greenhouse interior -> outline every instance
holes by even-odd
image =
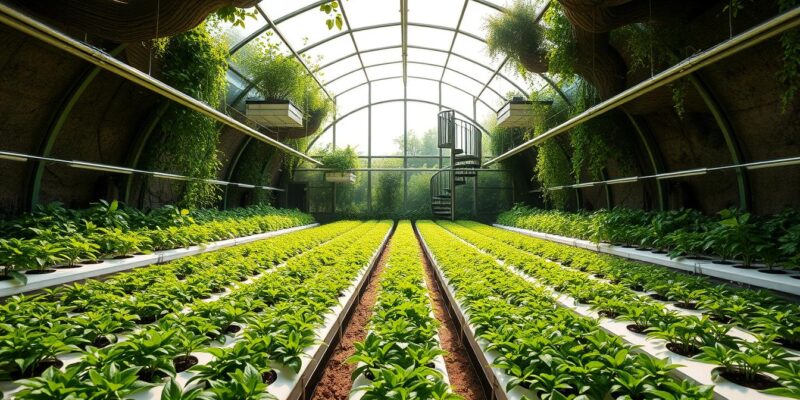
[[[0,399],[47,400],[523,400],[800,400],[800,0],[0,0],[0,177]]]

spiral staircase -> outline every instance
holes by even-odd
[[[468,178],[477,178],[477,170],[481,165],[481,132],[479,128],[470,122],[456,118],[454,110],[446,110],[438,113],[438,148],[443,149],[450,149],[450,167],[442,169],[432,176],[430,183],[432,213],[437,217],[455,219],[455,187],[466,184]]]

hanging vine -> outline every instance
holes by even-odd
[[[783,51],[782,64],[781,68],[777,74],[778,78],[786,87],[781,99],[782,112],[786,112],[789,109],[795,97],[800,89],[800,30],[793,29],[782,34],[779,39],[780,44]],[[800,1],[796,0],[778,0],[778,4],[780,12],[785,12],[800,5]]]
[[[147,169],[174,172],[198,179],[214,179],[221,165],[218,155],[219,128],[213,119],[181,106],[171,105],[160,121],[156,137],[151,138],[148,145]],[[157,55],[162,61],[162,81],[197,99],[214,106],[221,105],[227,89],[226,72],[228,67],[226,45],[221,41],[212,37],[205,23],[192,30],[165,40],[157,41]],[[214,184],[197,181],[175,183],[175,187],[179,194],[177,204],[182,207],[194,208],[211,206],[219,200],[220,189]]]

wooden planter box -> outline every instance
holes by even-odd
[[[356,177],[355,173],[349,172],[325,172],[325,182],[342,183],[351,184],[356,181]]]
[[[271,100],[256,100],[248,99],[246,102],[246,113],[247,118],[259,124],[270,127],[289,128],[303,128],[303,117],[302,113],[294,104],[289,101]]]
[[[497,123],[499,127],[508,128],[527,127],[531,127],[536,113],[533,107],[534,102],[521,99],[513,99],[508,102],[498,111],[497,118]],[[542,101],[537,103],[548,105],[552,104],[552,101]]]

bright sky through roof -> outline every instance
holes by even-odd
[[[372,156],[389,155],[399,152],[394,140],[403,135],[403,98],[400,0],[345,0],[343,4],[352,34],[347,28],[328,30],[324,22],[326,16],[318,10],[318,2],[306,0],[293,1],[265,0],[258,5],[266,16],[276,24],[291,48],[310,57],[322,69],[316,73],[331,94],[337,97],[338,120],[336,128],[336,146],[355,145],[361,154],[366,155],[368,123],[366,106],[369,102],[368,80],[372,82]],[[477,123],[483,124],[492,119],[508,93],[535,90],[544,84],[538,76],[527,82],[511,67],[507,66],[496,73],[503,60],[489,57],[484,41],[486,19],[501,12],[489,5],[506,6],[507,1],[467,0],[408,0],[408,54],[406,95],[408,100],[407,130],[419,133],[436,128],[436,115],[439,110],[439,83],[441,79],[441,104],[443,108],[451,108],[469,118],[476,114]],[[260,15],[255,19],[248,19],[245,28],[235,27],[223,28],[230,47],[246,51],[253,44],[244,40],[255,35],[264,35],[268,32],[266,20]],[[316,141],[314,149],[332,143],[333,129],[329,129]],[[233,67],[248,76],[236,63],[234,54]],[[479,93],[479,100],[473,110],[473,100]],[[230,89],[241,92],[241,83]],[[289,48],[282,44],[282,49],[288,53]]]

